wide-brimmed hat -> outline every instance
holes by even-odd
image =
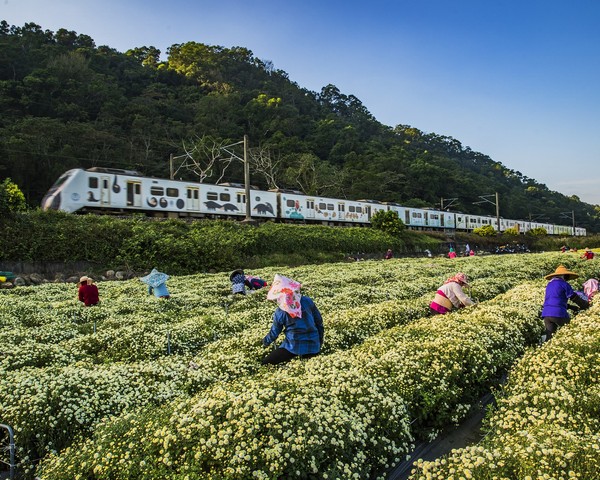
[[[244,275],[244,271],[241,269],[237,269],[232,272],[231,271],[230,277],[230,281],[232,281],[235,276],[239,274]]]
[[[89,279],[88,278],[87,276],[82,276],[79,280],[80,283],[85,282]]]
[[[140,282],[141,281],[154,288],[158,287],[169,279],[169,275],[158,271],[155,267],[149,274],[145,276],[140,278]]]
[[[575,273],[570,271],[563,265],[559,265],[554,273],[549,274],[545,276],[545,279],[548,280],[558,276],[562,276],[567,280],[571,280],[577,278],[578,278],[579,275]]]
[[[591,250],[587,247],[585,247],[584,251],[588,252],[589,251]]]

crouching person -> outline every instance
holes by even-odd
[[[267,299],[276,301],[278,305],[273,315],[273,323],[270,331],[264,338],[262,342],[264,347],[271,345],[283,330],[285,338],[281,345],[270,353],[262,360],[262,364],[277,364],[291,360],[295,357],[310,358],[320,353],[324,336],[324,330],[322,316],[311,298],[300,294],[301,284],[291,279],[277,274],[267,295]]]

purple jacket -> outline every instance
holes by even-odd
[[[567,308],[567,304],[569,299],[576,295],[570,284],[564,279],[559,277],[555,277],[548,282],[545,293],[545,298],[542,310],[542,317],[570,318]]]

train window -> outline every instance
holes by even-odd
[[[350,213],[354,213],[355,211],[355,207],[353,206],[349,206],[348,212],[349,211]]]
[[[179,197],[179,190],[176,188],[167,188],[166,191],[166,195],[169,197]]]
[[[225,201],[229,202],[231,197],[229,193],[221,193],[220,195],[220,199],[221,201]]]
[[[332,204],[327,204],[327,210],[331,210],[330,211],[334,210],[334,205]]]
[[[102,183],[103,183],[102,189],[103,187],[103,189],[107,189],[109,188],[108,185],[108,181],[107,179],[103,179]]]
[[[96,177],[89,177],[88,182],[89,188],[98,188],[98,178]]]
[[[215,192],[207,192],[207,200],[218,200],[218,194]]]
[[[325,210],[327,209],[327,205],[325,203],[321,202],[320,204],[319,202],[319,209],[321,210]]]
[[[150,194],[153,195],[160,196],[164,195],[164,189],[163,187],[155,186],[151,186],[150,189]]]
[[[361,214],[362,212],[363,211],[361,206],[357,206],[356,209],[356,213],[357,213]]]
[[[286,202],[286,206],[290,208],[294,208],[295,206],[295,201],[291,199],[288,199]]]

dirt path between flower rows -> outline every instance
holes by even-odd
[[[462,448],[471,445],[477,444],[483,437],[481,430],[482,421],[486,412],[486,406],[493,402],[494,398],[491,394],[486,394],[471,410],[470,414],[461,424],[456,427],[450,428],[442,432],[436,439],[431,442],[418,445],[410,454],[409,459],[401,463],[388,473],[387,480],[405,480],[409,478],[413,464],[417,459],[434,460],[448,453],[453,449]]]

